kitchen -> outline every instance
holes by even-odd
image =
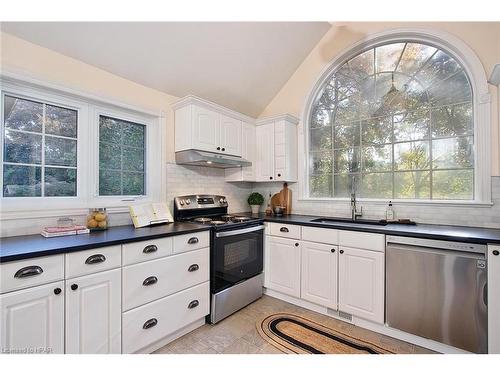
[[[499,137],[500,22],[277,22],[221,23],[1,22],[2,180],[0,243],[1,353],[110,354],[282,354],[289,353],[500,354],[500,176]],[[195,75],[183,56],[207,62]],[[276,69],[262,67],[262,56]],[[174,57],[165,52],[175,48],[179,53]],[[224,36],[224,44],[210,44]]]

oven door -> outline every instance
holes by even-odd
[[[228,231],[215,232],[212,256],[212,293],[216,293],[242,281],[259,274],[263,271],[263,247],[264,225],[260,225]]]

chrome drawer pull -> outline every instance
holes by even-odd
[[[155,276],[149,276],[151,277],[147,277],[143,282],[143,286],[147,286],[156,284],[158,282],[158,278]]]
[[[155,252],[159,249],[158,248],[156,245],[150,245],[146,246],[143,250],[143,253],[147,254]]]
[[[198,306],[199,305],[199,301],[198,300],[194,300],[190,302],[188,306],[188,309],[192,309]]]
[[[158,324],[158,320],[155,318],[153,318],[146,321],[143,326],[143,329],[148,329],[153,327],[157,325]]]
[[[288,233],[289,231],[289,229],[285,227],[281,227],[280,230],[280,232]]]
[[[87,265],[101,263],[105,261],[106,259],[106,257],[102,254],[97,254],[91,256],[86,259],[85,264],[89,264]]]
[[[191,237],[188,241],[187,243],[190,244],[195,244],[199,242],[199,239],[196,237]]]
[[[199,270],[199,266],[198,264],[194,264],[190,266],[189,265],[188,272],[193,272]]]
[[[22,268],[17,271],[14,276],[14,278],[23,278],[35,276],[39,275],[43,273],[43,269],[39,266],[28,266],[23,268]]]

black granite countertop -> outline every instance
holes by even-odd
[[[131,225],[111,227],[104,231],[98,231],[88,234],[69,236],[46,238],[38,234],[9,237],[0,238],[0,263],[5,262],[29,258],[83,250],[107,246],[153,239],[208,230],[209,226],[187,223],[171,223],[136,229]]]
[[[279,217],[273,216],[266,216],[263,213],[256,215],[246,212],[241,215],[264,218],[265,221],[328,228],[344,229],[345,230],[369,232],[400,236],[424,238],[462,242],[483,244],[492,243],[500,243],[500,229],[473,227],[444,225],[422,224],[411,225],[397,224],[388,224],[384,226],[378,225],[362,224],[344,223],[340,222],[333,224],[315,223],[310,221],[324,216],[297,215],[293,214]]]

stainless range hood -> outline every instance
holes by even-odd
[[[252,163],[240,157],[226,155],[196,150],[186,150],[182,151],[175,152],[176,159],[176,163],[179,164],[201,166],[220,168],[230,168],[251,166]]]

